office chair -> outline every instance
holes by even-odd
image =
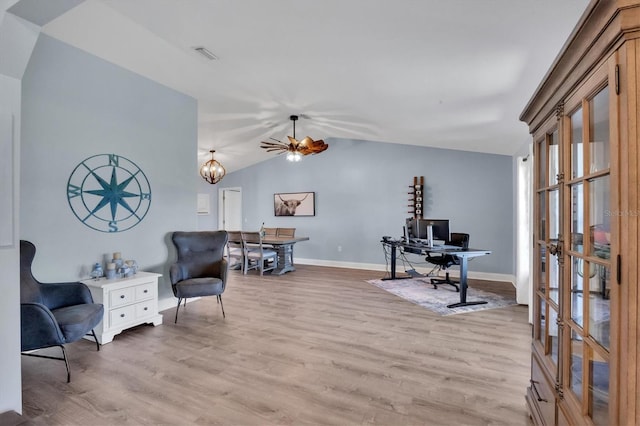
[[[451,281],[448,268],[455,265],[459,265],[459,260],[456,256],[449,254],[445,254],[437,256],[432,256],[431,253],[427,253],[426,261],[435,265],[439,266],[441,270],[445,270],[445,279],[435,278],[431,278],[431,283],[437,290],[437,286],[441,284],[447,284],[453,286],[458,293],[460,290],[458,285],[459,281]],[[461,247],[467,249],[469,246],[469,234],[463,233],[450,233],[450,239],[446,244]]]

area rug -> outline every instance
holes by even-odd
[[[467,301],[486,301],[487,304],[465,306],[454,308],[449,308],[446,306],[460,301],[460,295],[451,285],[441,285],[435,290],[430,283],[429,278],[414,278],[410,279],[388,280],[368,280],[367,282],[411,302],[426,308],[443,316],[477,311],[504,307],[517,304],[514,297],[509,297],[469,287],[467,291]]]

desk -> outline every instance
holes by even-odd
[[[460,261],[460,302],[446,306],[450,308],[481,304],[486,304],[486,301],[467,301],[467,287],[468,289],[467,277],[468,259],[471,258],[491,254],[490,250],[468,248],[466,249],[461,248],[457,249],[438,247],[428,247],[421,245],[407,243],[400,241],[383,240],[382,244],[391,247],[391,275],[388,279],[392,280],[399,279],[411,278],[410,276],[396,277],[396,262],[397,248],[409,249],[412,253],[417,254],[426,255],[426,253],[441,254],[449,254],[457,257]]]
[[[287,272],[295,271],[295,268],[293,264],[293,245],[297,242],[305,241],[309,240],[309,237],[280,237],[266,236],[262,241],[263,244],[267,244],[273,246],[276,250],[278,254],[278,266],[273,272],[273,274],[282,275]]]

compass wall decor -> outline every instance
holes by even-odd
[[[67,184],[67,198],[72,211],[79,220],[87,226],[97,231],[113,233],[127,230],[138,224],[145,216],[149,209],[151,201],[151,190],[148,179],[139,167],[132,161],[116,154],[99,154],[87,158],[78,164],[71,174]]]

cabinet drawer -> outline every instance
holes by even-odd
[[[135,300],[135,289],[136,288],[132,287],[125,288],[114,290],[110,292],[110,307],[116,307],[131,303]]]
[[[156,303],[155,299],[142,302],[135,304],[135,312],[136,318],[143,318],[153,314],[157,313]]]
[[[156,294],[157,284],[151,282],[149,283],[142,284],[135,287],[135,298],[138,302],[138,300],[143,300],[155,297]]]
[[[538,411],[544,422],[544,424],[551,425],[556,424],[556,415],[555,390],[551,383],[547,378],[538,362],[536,357],[532,355],[531,364],[531,379],[528,393],[532,401],[537,407]]]
[[[109,313],[110,317],[110,323],[111,327],[117,327],[135,320],[136,312],[136,305],[131,305],[120,308],[111,310]]]

